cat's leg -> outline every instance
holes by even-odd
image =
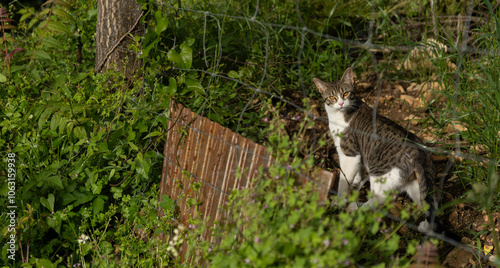
[[[370,177],[366,176],[366,170],[363,164],[361,162],[358,169],[358,171],[355,176],[352,184],[356,186],[358,191],[362,188],[365,183],[370,179],[368,178]]]
[[[341,171],[340,172],[338,189],[337,194],[342,206],[346,203],[343,201],[347,196],[349,192],[349,189],[359,171],[361,163],[361,155],[353,156],[347,156],[343,154],[341,150],[337,150],[339,151],[339,159]]]
[[[372,197],[366,202],[362,204],[362,207],[374,207],[385,202],[386,196],[386,192],[395,190],[399,189],[402,181],[400,174],[400,170],[398,168],[394,168],[386,174],[380,176],[372,175],[369,176],[370,180],[370,189],[372,193]],[[354,203],[349,204],[349,210],[354,210],[358,208],[360,204]]]
[[[408,195],[418,206],[422,207],[422,204],[426,193],[423,193],[419,184],[417,180],[416,179],[411,181],[406,185],[406,191]],[[428,211],[424,211],[426,218],[426,220],[423,221],[419,224],[418,229],[421,232],[426,232],[433,231],[434,228],[432,226],[427,219],[429,217],[430,212],[427,210]],[[428,205],[432,206],[435,204],[430,204]],[[429,208],[432,209],[432,207]]]

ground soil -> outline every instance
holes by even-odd
[[[425,123],[429,116],[429,102],[435,110],[439,111],[439,107],[444,107],[446,99],[438,94],[441,85],[436,83],[418,84],[401,81],[382,81],[379,91],[375,75],[361,75],[355,84],[360,95],[366,103],[372,107],[377,106],[377,112],[408,128],[430,146],[450,149],[456,137],[456,130],[460,131],[463,126],[459,125],[451,125],[441,130],[427,128]],[[462,183],[455,174],[456,158],[444,154],[432,156],[437,169],[436,187],[439,187],[439,178],[444,178],[442,190],[442,204],[449,204],[448,208],[439,217],[443,223],[460,237],[463,243],[490,253],[494,253],[493,238],[490,222],[495,223],[496,234],[500,228],[500,213],[494,212],[490,221],[487,214],[475,204],[465,203],[459,200],[470,190],[470,186]],[[315,120],[315,127],[306,130],[304,136],[298,138],[303,139],[316,149],[313,153],[317,164],[325,169],[338,173],[338,157],[334,148],[332,139],[328,138],[328,142],[326,146],[311,145],[328,131],[328,126],[326,120]],[[446,267],[494,267],[486,261],[480,261],[477,256],[443,241],[439,246],[439,261]],[[299,124],[305,113],[292,107],[287,107],[280,115],[288,134],[297,133],[300,128]],[[318,118],[327,118],[318,92],[318,97],[310,99],[311,113]],[[290,90],[283,93],[285,98],[297,104],[303,102],[304,96],[298,90]],[[304,151],[305,155],[312,152]]]

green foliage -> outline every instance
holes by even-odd
[[[309,117],[300,122],[300,131],[289,136],[278,121],[288,106],[268,102],[269,94],[286,97],[292,91],[305,99],[317,92],[309,86],[312,77],[335,78],[349,65],[373,73],[373,62],[386,77],[414,81],[427,81],[431,74],[424,72],[406,72],[395,67],[410,55],[405,51],[392,51],[381,58],[312,32],[366,41],[371,19],[374,23],[373,43],[414,46],[432,32],[431,24],[416,28],[407,27],[414,17],[427,17],[429,3],[416,5],[413,1],[261,1],[257,11],[254,1],[173,1],[173,5],[210,12],[190,12],[147,0],[140,1],[145,12],[146,33],[128,48],[139,53],[144,62],[140,78],[130,82],[114,71],[103,74],[93,73],[97,2],[49,0],[40,8],[11,6],[0,10],[2,63],[0,70],[0,149],[4,163],[8,154],[15,154],[17,222],[15,227],[22,249],[18,248],[16,267],[26,265],[49,267],[81,265],[150,267],[178,265],[179,246],[187,242],[192,257],[187,264],[195,266],[200,258],[216,266],[329,266],[370,265],[407,265],[416,248],[416,240],[398,235],[399,225],[385,221],[383,215],[392,207],[389,203],[379,211],[360,210],[355,212],[332,211],[319,204],[313,184],[298,185],[296,174],[311,168],[315,159],[302,157],[313,153],[300,138],[308,127],[315,127]],[[261,172],[261,178],[253,188],[234,191],[225,209],[229,215],[226,222],[212,226],[193,220],[187,230],[171,225],[176,203],[165,195],[160,203],[157,197],[162,157],[156,153],[163,144],[168,122],[164,109],[172,99],[254,140],[268,142],[280,164]],[[487,155],[470,149],[470,157],[457,166],[459,178],[473,190],[466,196],[489,214],[499,209],[498,176],[500,92],[497,57],[473,57],[456,52],[447,52],[432,60],[435,74],[446,88],[441,94],[447,97],[449,106],[443,111],[431,110],[426,125],[441,129],[456,120],[468,128],[458,135],[471,143],[472,148],[486,148]],[[490,13],[494,22],[475,29],[476,47],[488,51],[498,51],[498,18],[487,0],[483,11]],[[465,1],[437,1],[437,14],[465,14]],[[2,210],[1,265],[13,265],[6,257],[9,219]],[[458,34],[439,29],[438,40],[455,49]],[[8,203],[8,174],[1,170],[0,203]],[[200,241],[198,236],[208,227],[219,242]],[[408,221],[412,211],[401,211],[401,217]],[[191,206],[203,201],[197,198],[190,199]],[[241,16],[248,20],[234,19],[222,15]],[[456,63],[457,69],[450,68],[448,61]],[[161,237],[169,238],[168,243],[161,243]],[[309,103],[300,104],[309,112]]]
[[[164,250],[153,260],[148,257],[158,249],[158,234],[172,232],[164,218],[158,218],[157,187],[161,173],[161,156],[147,149],[162,144],[167,122],[165,118],[156,116],[163,112],[162,102],[168,102],[169,96],[151,94],[151,88],[139,89],[142,80],[131,86],[118,73],[94,74],[93,67],[96,2],[75,6],[62,1],[48,1],[39,12],[30,7],[12,11],[22,15],[18,27],[11,35],[4,33],[7,50],[20,46],[27,48],[22,57],[16,56],[10,59],[10,73],[6,68],[2,69],[7,79],[1,82],[1,123],[0,151],[15,154],[17,221],[15,227],[18,241],[15,266],[19,267],[23,262],[55,268],[58,263],[67,266],[80,263],[91,263],[101,265],[113,265],[116,253],[124,263],[141,266],[151,262],[169,263],[172,250]],[[1,265],[13,265],[7,257],[8,219],[2,209]],[[1,172],[0,203],[7,204],[8,199],[7,174]],[[149,96],[147,100],[125,98],[125,91],[130,97],[141,92]],[[91,237],[88,242],[81,242],[83,236]],[[165,217],[170,217],[170,211],[165,209]],[[143,241],[144,237],[153,237],[147,241]],[[6,162],[6,154],[1,158]]]
[[[387,224],[382,218],[388,211],[389,205],[379,211],[374,211],[364,208],[353,212],[335,211],[328,211],[326,206],[319,201],[316,187],[311,181],[302,186],[296,182],[296,171],[305,172],[312,168],[312,161],[306,161],[303,166],[296,152],[291,151],[303,143],[287,135],[280,134],[284,127],[274,119],[269,126],[278,126],[269,139],[276,145],[271,146],[279,164],[269,168],[268,172],[261,172],[261,176],[252,188],[233,191],[225,207],[227,218],[214,226],[207,226],[202,222],[193,220],[186,241],[190,247],[187,259],[191,261],[188,266],[196,266],[201,259],[206,260],[214,267],[241,267],[247,265],[259,267],[347,267],[356,263],[366,266],[377,264],[388,266],[408,265],[408,256],[415,253],[417,242],[409,239],[403,240],[396,232],[400,226]],[[208,227],[212,234],[211,242],[198,240]],[[400,255],[400,258],[393,258],[403,244],[408,246],[408,250]],[[301,165],[299,169],[284,166],[291,161],[293,167]],[[350,201],[354,201],[357,195],[353,195]]]

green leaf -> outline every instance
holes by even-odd
[[[182,58],[177,51],[174,50],[176,49],[171,49],[167,54],[167,59],[175,63],[176,67],[184,69],[185,66]]]
[[[55,114],[52,118],[50,124],[50,129],[52,130],[56,130],[57,126],[58,127],[60,120],[60,116],[57,114]]]
[[[168,18],[159,10],[158,9],[155,13],[156,24],[155,31],[156,34],[159,35],[168,28]]]
[[[48,195],[48,198],[42,197],[40,199],[40,203],[49,210],[49,211],[54,212],[54,208],[55,198],[53,194],[52,193]]]
[[[56,15],[64,19],[65,20],[70,21],[74,21],[74,20],[73,16],[68,13],[64,10],[59,8],[54,8],[52,11],[54,15]]]
[[[108,181],[111,180],[111,179],[114,175],[116,173],[116,169],[114,167],[110,172],[108,179]]]
[[[167,54],[167,59],[175,63],[178,68],[185,69],[190,69],[192,65],[192,50],[190,46],[194,43],[194,39],[190,38],[184,42],[180,45],[180,49],[181,51],[179,54],[173,47]]]
[[[188,46],[192,46],[194,43],[195,39],[191,37],[190,37],[186,39],[183,43],[187,45]]]
[[[48,30],[53,32],[60,33],[64,33],[68,35],[71,35],[71,31],[69,29],[67,25],[62,22],[58,21],[51,20],[47,22],[49,23],[41,23],[39,27],[39,28],[43,29],[46,26]]]
[[[63,49],[63,45],[56,39],[50,36],[46,36],[42,38],[41,45],[47,48],[50,48]]]
[[[38,128],[41,130],[44,124],[46,123],[52,112],[52,109],[46,108],[40,116],[38,122]]]
[[[138,147],[134,144],[130,142],[127,142],[133,151],[138,151]]]
[[[181,50],[180,55],[181,56],[184,63],[184,68],[189,69],[191,68],[192,64],[192,50],[190,46],[185,42],[180,45]]]
[[[152,43],[148,44],[142,51],[142,55],[141,53],[140,58],[147,58],[148,54],[149,56],[149,52],[159,41],[159,39],[155,39],[157,40],[152,41]],[[167,55],[168,57],[168,54]]]
[[[51,60],[52,60],[48,53],[44,51],[38,50],[34,52],[34,59]]]
[[[111,243],[107,241],[102,241],[99,248],[102,250],[103,254],[108,255],[110,255],[113,251],[114,249]]]
[[[150,133],[143,139],[151,138],[149,137],[154,137],[162,135],[162,133],[158,131],[154,131]]]
[[[47,220],[47,225],[53,229],[59,234],[60,234],[60,231],[62,223],[60,219],[56,219],[55,217],[48,217]],[[47,266],[42,266],[45,267]]]
[[[188,90],[189,91],[194,91],[200,94],[200,95],[204,95],[205,94],[203,86],[201,85],[199,81],[194,79],[186,78],[185,81],[186,87]]]
[[[61,178],[61,176],[57,175],[56,176],[52,176],[48,177],[44,180],[44,182],[56,188],[63,189],[64,189]]]
[[[162,201],[160,203],[160,208],[161,206],[164,210],[165,211],[172,211],[173,213],[174,207],[174,200],[169,197],[169,196],[164,194],[163,196],[162,194]]]
[[[35,81],[40,81],[41,79],[41,77],[38,70],[34,68],[31,71],[31,75],[32,75]]]
[[[73,128],[73,132],[76,137],[81,140],[86,139],[87,139],[87,134],[85,128],[81,126],[80,126]]]
[[[57,266],[57,261],[56,263],[52,263],[50,260],[46,259],[36,259],[36,267],[52,268],[56,268]]]
[[[167,93],[171,95],[174,95],[172,94],[176,93],[177,89],[177,82],[175,78],[171,77],[169,79],[168,91]]]
[[[241,77],[239,73],[233,70],[232,70],[230,71],[229,71],[228,75],[230,78],[234,78],[237,79]]]
[[[102,190],[102,182],[100,181],[98,181],[94,183],[91,183],[91,190],[93,194],[100,194]]]
[[[4,83],[5,81],[6,83],[7,79],[5,75],[1,73],[0,74],[0,82]]]
[[[105,201],[104,203],[104,201],[101,197],[97,196],[93,201],[93,205],[92,203],[93,209],[93,211],[94,215],[98,215],[99,213],[103,211]]]
[[[75,207],[81,204],[88,202],[92,200],[94,196],[92,193],[88,192],[84,193],[80,193],[76,191],[75,192],[73,195],[77,198],[74,204]]]
[[[72,81],[73,83],[77,83],[86,78],[86,77],[90,74],[86,72],[84,73],[78,73],[75,77],[71,77],[73,78]]]

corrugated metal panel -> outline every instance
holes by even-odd
[[[273,159],[265,146],[260,145],[218,124],[196,114],[179,104],[173,104],[170,109],[171,114],[168,126],[168,132],[164,152],[164,158],[162,176],[160,187],[160,198],[164,193],[176,201],[176,207],[180,223],[187,227],[188,218],[201,216],[204,221],[210,226],[214,220],[220,221],[223,217],[223,211],[219,208],[225,204],[231,191],[243,187],[251,187],[251,181],[257,177],[259,166],[266,168],[274,163]],[[327,201],[328,192],[333,182],[333,174],[327,170],[315,169],[309,175],[299,175],[299,182],[304,184],[309,180],[314,180],[317,184],[321,202]],[[188,206],[188,199],[198,200],[202,203],[198,206]],[[198,191],[193,190],[194,183],[201,183]],[[206,238],[210,235],[207,231],[202,239]],[[241,177],[236,176],[239,169],[241,173]]]

